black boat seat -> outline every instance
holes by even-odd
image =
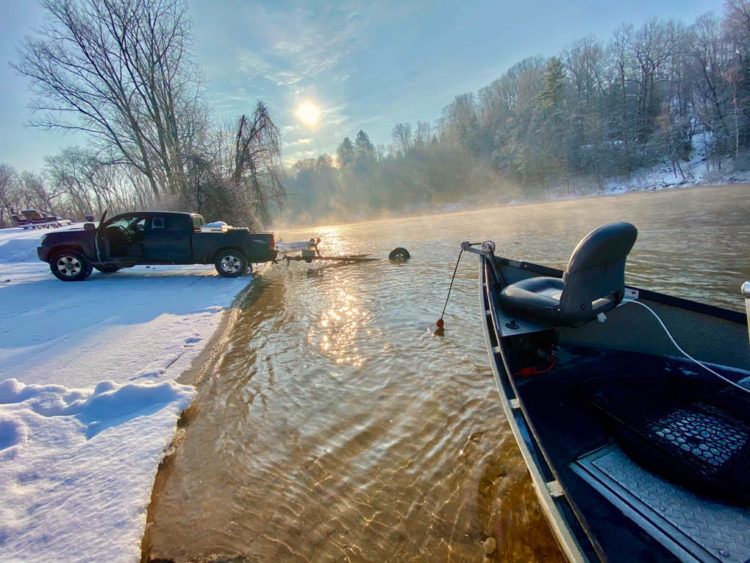
[[[599,227],[582,239],[573,251],[562,279],[550,277],[534,277],[518,281],[503,288],[499,296],[500,302],[505,308],[526,314],[554,325],[580,326],[618,305],[623,298],[625,261],[637,238],[637,228],[630,223],[618,222]]]

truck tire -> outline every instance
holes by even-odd
[[[59,279],[63,281],[84,281],[91,273],[93,268],[89,262],[78,252],[65,250],[55,253],[50,261],[50,268],[53,274]]]
[[[102,265],[93,266],[94,268],[103,273],[113,273],[119,270],[120,266],[112,264],[100,264]]]
[[[224,277],[233,278],[238,277],[246,273],[247,267],[247,262],[242,252],[235,249],[226,249],[219,252],[216,256],[215,265],[216,269],[220,276]]]

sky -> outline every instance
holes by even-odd
[[[333,154],[345,136],[353,139],[361,128],[375,145],[390,145],[393,126],[400,122],[435,122],[456,95],[477,91],[501,76],[510,66],[529,56],[553,56],[589,34],[606,42],[621,23],[639,25],[652,18],[676,19],[688,25],[707,12],[722,15],[722,0],[573,0],[559,1],[537,0],[471,0],[462,3],[437,0],[382,1],[346,0],[339,2],[308,1],[186,0],[193,23],[195,59],[204,74],[206,99],[217,123],[234,120],[244,113],[251,113],[258,99],[264,100],[282,133],[282,157],[287,164],[324,153]],[[8,66],[16,59],[18,43],[43,21],[43,11],[37,2],[25,0],[0,0],[0,85],[0,161],[21,170],[42,172],[45,156],[55,155],[63,146],[85,146],[86,138],[27,127],[30,118],[28,82]],[[316,124],[307,124],[297,116],[298,107],[307,101],[321,111]]]

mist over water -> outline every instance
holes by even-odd
[[[225,347],[200,386],[180,442],[159,475],[144,545],[146,556],[184,561],[236,557],[251,560],[451,560],[562,560],[536,500],[521,458],[500,407],[483,340],[479,303],[478,262],[471,254],[462,258],[445,318],[445,336],[436,336],[431,330],[442,309],[461,240],[495,240],[500,255],[563,267],[577,241],[593,228],[610,221],[627,220],[639,227],[639,237],[626,269],[628,283],[742,311],[739,285],[750,276],[750,209],[746,203],[747,185],[558,202],[277,233],[289,241],[321,236],[321,253],[328,255],[369,252],[383,259],[396,245],[408,248],[413,258],[403,265],[382,261],[355,264],[297,263],[272,267],[256,280],[239,307]]]

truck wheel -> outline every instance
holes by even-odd
[[[216,269],[220,276],[232,278],[242,276],[246,271],[247,267],[247,263],[245,258],[241,251],[233,249],[227,249],[218,253],[216,257],[215,264]]]
[[[81,281],[87,278],[92,272],[92,267],[82,255],[73,251],[62,251],[54,255],[50,263],[50,268],[53,274],[59,279],[63,281]]]
[[[101,264],[103,265],[93,266],[93,267],[99,271],[103,273],[113,273],[119,270],[121,268],[117,265],[111,264]]]

